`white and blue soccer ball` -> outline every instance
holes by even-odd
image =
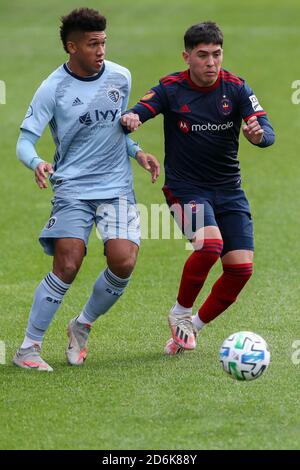
[[[242,381],[249,380],[253,380],[261,376],[268,367],[270,362],[270,352],[267,344],[262,337],[252,332],[244,331],[232,334],[224,341],[220,349],[219,356],[220,362],[225,372],[229,374],[234,379]]]

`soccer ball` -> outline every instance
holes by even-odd
[[[260,377],[267,368],[270,362],[270,353],[267,344],[263,338],[252,332],[242,331],[231,335],[224,341],[220,349],[219,356],[220,362],[225,372],[227,372],[234,379],[243,381],[246,380],[252,380]]]

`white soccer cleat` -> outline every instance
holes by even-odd
[[[184,352],[184,348],[181,347],[177,345],[173,339],[174,338],[170,338],[167,342],[164,349],[165,354],[170,355],[175,355],[180,354]]]
[[[174,314],[172,310],[171,310],[168,317],[168,320],[174,342],[180,347],[184,349],[191,350],[195,349],[197,344],[196,339],[197,333],[192,322],[192,316],[189,314]]]
[[[17,366],[24,369],[31,369],[41,371],[52,372],[53,368],[42,359],[40,355],[41,349],[39,345],[35,344],[27,348],[19,348],[15,354],[13,359],[13,363]]]
[[[78,366],[82,365],[86,358],[88,353],[87,342],[88,344],[88,337],[90,332],[91,326],[77,322],[76,319],[72,319],[69,323],[68,327],[67,332],[69,339],[69,343],[66,352],[67,359],[69,364]]]

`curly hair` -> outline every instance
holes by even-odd
[[[81,32],[104,31],[106,28],[106,18],[97,11],[93,9],[85,8],[81,8],[79,9],[75,9],[65,16],[61,17],[60,36],[63,44],[64,50],[68,53],[67,45],[67,41],[70,34],[74,32]]]

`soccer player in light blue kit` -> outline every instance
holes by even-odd
[[[68,326],[69,343],[66,352],[68,362],[73,365],[82,365],[87,355],[87,342],[91,326],[97,318],[107,312],[122,294],[128,283],[136,262],[140,238],[139,216],[135,203],[131,166],[128,155],[136,159],[141,166],[151,172],[153,183],[159,175],[159,164],[155,157],[142,151],[134,142],[125,135],[119,121],[122,113],[127,107],[131,83],[130,71],[105,59],[106,19],[96,11],[88,8],[81,8],[62,18],[60,33],[64,48],[69,55],[69,60],[52,73],[40,86],[34,97],[23,122],[17,146],[17,155],[26,166],[34,171],[37,184],[42,189],[47,187],[46,180],[48,174],[55,194],[51,216],[40,235],[40,241],[46,253],[53,256],[53,269],[41,282],[36,289],[24,340],[14,357],[13,362],[19,367],[44,371],[54,370],[41,358],[41,346],[46,330],[76,275],[84,258],[90,232],[95,222],[104,242],[107,267],[96,281],[91,295],[78,317],[71,320]],[[41,159],[35,149],[35,144],[49,123],[56,149],[53,165]]]

